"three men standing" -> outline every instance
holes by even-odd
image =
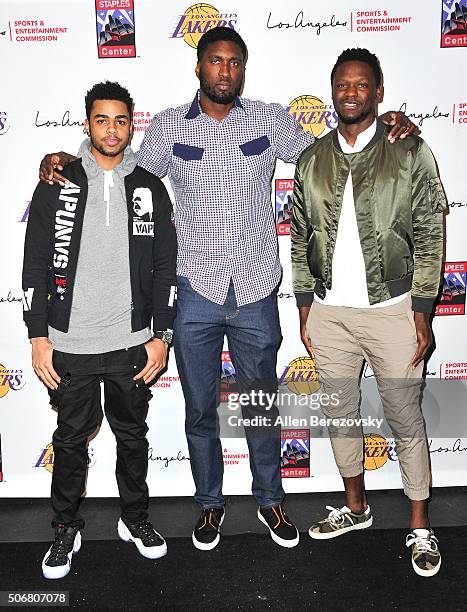
[[[156,115],[147,131],[137,158],[139,165],[160,177],[168,174],[176,199],[175,220],[178,243],[177,277],[178,291],[178,308],[174,331],[175,352],[186,404],[186,429],[197,500],[201,507],[201,515],[192,533],[194,546],[207,551],[217,545],[224,516],[224,499],[222,493],[223,465],[222,448],[217,429],[218,384],[223,340],[227,337],[232,360],[242,391],[262,389],[273,393],[277,385],[276,370],[277,350],[281,340],[276,291],[281,275],[274,221],[270,201],[271,180],[276,158],[295,164],[301,152],[314,142],[313,136],[306,133],[280,105],[251,101],[240,96],[244,80],[247,51],[244,41],[233,29],[220,27],[208,31],[199,41],[196,71],[201,86],[192,102]],[[282,508],[283,492],[280,476],[280,432],[276,429],[266,433],[246,431],[253,479],[252,490],[258,502],[258,518],[268,527],[275,542],[286,547],[296,546],[299,538],[297,530]],[[65,155],[47,157],[42,173],[43,180],[61,180],[52,167],[67,162]],[[415,127],[407,122],[407,127],[396,126],[391,136],[408,133]],[[269,413],[272,418],[277,410],[275,406]]]

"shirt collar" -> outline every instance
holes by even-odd
[[[358,135],[354,146],[353,147],[349,145],[344,137],[337,129],[339,143],[341,147],[343,153],[352,153],[361,152],[365,147],[372,139],[376,132],[377,124],[376,118],[373,123],[365,130]]]
[[[193,119],[199,116],[202,112],[199,102],[199,90],[198,90],[188,111],[185,116],[185,119]],[[235,107],[240,109],[245,110],[243,106],[239,97],[235,97]]]

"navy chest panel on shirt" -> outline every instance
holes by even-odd
[[[172,154],[170,166],[170,173],[175,188],[192,190],[201,187],[213,189],[217,187],[225,188],[226,179],[233,189],[236,184],[242,184],[271,175],[274,161],[269,136],[263,135],[248,139],[248,135],[238,129],[232,134],[230,130],[220,129],[218,130],[209,130],[195,139],[196,145],[185,142],[174,142],[172,149]]]

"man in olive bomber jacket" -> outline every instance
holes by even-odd
[[[411,530],[405,541],[411,552],[413,569],[419,575],[429,577],[440,571],[441,559],[437,539],[428,523],[427,502],[431,482],[429,454],[420,400],[424,356],[432,341],[429,318],[439,288],[443,249],[443,216],[446,200],[431,150],[419,137],[409,136],[388,146],[384,127],[376,117],[377,104],[383,99],[382,75],[378,59],[365,49],[349,49],[340,55],[331,73],[333,103],[338,115],[338,127],[302,153],[296,168],[293,216],[291,229],[294,290],[299,310],[301,340],[315,362],[322,391],[327,395],[338,394],[338,406],[323,405],[322,410],[330,422],[329,431],[333,453],[346,490],[346,506],[331,508],[329,515],[310,527],[309,536],[315,539],[326,539],[369,527],[373,520],[364,489],[363,432],[358,420],[360,392],[359,383],[364,359],[368,362],[375,374],[386,420],[394,435],[405,494],[411,501]]]

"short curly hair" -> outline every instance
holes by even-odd
[[[368,64],[372,69],[377,87],[381,85],[382,81],[382,72],[379,60],[376,55],[364,48],[352,48],[344,51],[341,54],[338,58],[331,72],[331,83],[332,85],[337,68],[343,63],[351,61],[359,61]]]
[[[247,47],[241,36],[233,28],[222,26],[220,27],[215,27],[204,33],[199,42],[197,48],[197,54],[198,62],[201,60],[208,46],[209,45],[215,42],[222,41],[234,42],[240,49],[242,54],[243,62],[247,61],[248,54]]]
[[[86,93],[85,100],[86,116],[89,121],[91,110],[94,101],[99,100],[117,100],[123,102],[127,107],[130,119],[132,118],[134,102],[128,90],[117,82],[112,82],[107,80],[96,84]]]

